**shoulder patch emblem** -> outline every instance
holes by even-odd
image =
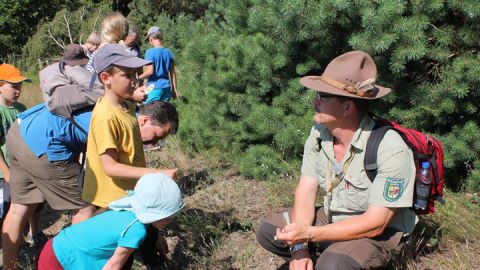
[[[386,201],[392,202],[397,201],[402,195],[404,188],[404,179],[402,178],[387,178],[385,183],[384,192],[384,197]]]

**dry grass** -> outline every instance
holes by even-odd
[[[28,108],[40,103],[43,102],[41,91],[39,85],[39,81],[38,74],[28,74],[27,77],[28,77],[33,81],[29,83],[23,83],[22,86],[22,92],[20,96],[19,102],[22,103]]]
[[[172,235],[180,239],[167,269],[287,269],[281,259],[263,250],[255,241],[254,230],[262,218],[277,212],[291,205],[297,176],[271,182],[248,180],[239,175],[235,167],[223,164],[221,156],[197,158],[193,161],[183,154],[179,145],[172,144],[175,154],[169,153],[167,140],[167,148],[156,154],[162,157],[164,164],[183,164],[186,175],[201,175],[186,193],[187,210],[179,218],[170,231]],[[480,243],[479,219],[480,208],[477,200],[467,199],[463,193],[447,192],[446,197],[447,202],[446,206],[438,206],[437,214],[426,217],[422,217],[411,242],[404,254],[399,254],[396,260],[387,269],[480,269],[477,265]],[[180,159],[172,157],[180,153],[184,156]]]

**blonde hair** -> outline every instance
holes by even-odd
[[[118,12],[113,12],[115,13],[108,14],[105,18],[102,23],[101,35],[101,39],[102,43],[114,44],[118,44],[120,41],[125,39],[129,32],[129,24],[126,18],[122,14]]]
[[[98,46],[101,42],[101,33],[98,31],[93,31],[89,36],[86,41],[86,43],[90,43]]]

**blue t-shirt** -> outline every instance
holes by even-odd
[[[101,269],[111,257],[117,247],[121,247],[137,249],[146,237],[146,226],[138,221],[134,213],[127,211],[116,211],[110,210],[79,223],[63,229],[53,240],[53,250],[58,260],[65,270],[82,270]]]
[[[146,51],[145,60],[151,61],[153,65],[154,72],[147,80],[147,85],[154,84],[154,87],[159,89],[163,88],[170,87],[168,73],[170,69],[171,65],[173,61],[173,55],[171,51],[167,48],[151,48]]]
[[[26,144],[38,158],[45,153],[50,161],[70,160],[76,157],[84,148],[87,138],[86,134],[68,120],[62,117],[49,112],[44,103],[41,103],[17,115],[20,120],[21,118],[20,129],[21,134]],[[92,112],[92,107],[76,111],[73,117],[76,123],[87,132],[88,132]]]

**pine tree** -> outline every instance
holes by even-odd
[[[478,190],[480,185],[479,153],[480,145],[474,138],[478,131],[478,90],[479,82],[478,35],[480,24],[480,6],[474,1],[452,1],[436,0],[414,1],[387,0],[381,1],[358,0],[354,1],[237,0],[210,1],[204,16],[191,22],[187,17],[168,26],[173,35],[172,39],[184,100],[178,103],[182,115],[181,134],[184,141],[194,149],[199,150],[218,147],[228,152],[247,176],[265,178],[275,172],[276,177],[290,168],[284,164],[298,164],[304,141],[309,132],[313,111],[309,102],[313,94],[299,86],[298,77],[311,74],[321,74],[327,63],[336,56],[350,50],[362,50],[372,55],[378,66],[380,84],[392,87],[394,92],[384,100],[374,103],[373,109],[376,114],[395,119],[404,125],[431,133],[443,140],[449,181],[458,186],[468,183],[470,189]]]

